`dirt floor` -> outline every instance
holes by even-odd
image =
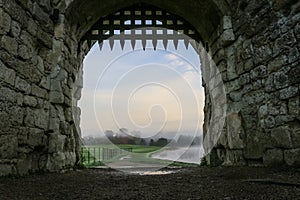
[[[227,167],[219,167],[215,168],[203,167],[198,167],[194,168],[189,168],[173,169],[176,173],[161,175],[146,175],[128,174],[121,172],[108,169],[88,169],[72,171],[62,174],[38,174],[20,178],[0,178],[0,200],[15,199],[19,200],[24,199],[85,199],[189,199],[191,200],[202,199],[288,199],[295,200],[300,199],[300,169],[291,169],[283,168],[279,169],[244,167],[233,168]]]

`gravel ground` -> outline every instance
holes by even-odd
[[[288,199],[295,200],[300,199],[300,169],[279,168],[281,169],[245,167],[218,167],[214,168],[206,167],[174,169],[174,173],[162,175],[148,175],[126,174],[122,172],[106,169],[88,169],[72,171],[62,174],[37,174],[24,177],[14,178],[10,177],[0,178],[0,200],[13,199],[39,199],[43,200],[52,199],[154,199],[225,199]]]

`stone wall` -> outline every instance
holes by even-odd
[[[230,3],[232,11],[231,24],[223,17],[223,24],[212,42],[212,52],[214,60],[222,73],[227,95],[227,102],[228,108],[226,122],[223,133],[216,147],[207,158],[208,162],[212,164],[270,166],[285,164],[299,166],[300,162],[300,118],[299,89],[300,82],[299,49],[300,3],[296,1],[260,1],[242,1]],[[206,103],[206,111],[209,110],[209,103]]]
[[[78,73],[76,67],[79,63],[73,55],[77,56],[77,41],[73,40],[71,35],[66,34],[67,28],[62,14],[55,24],[51,18],[53,7],[48,0],[40,1],[22,1],[0,0],[0,42],[1,46],[0,53],[0,142],[0,175],[13,174],[26,174],[30,172],[49,170],[56,171],[72,168],[79,159],[79,142],[80,135],[75,125],[73,111],[78,109],[72,107],[74,81]]]
[[[190,21],[209,44],[210,52],[222,75],[227,95],[227,112],[226,125],[223,129],[223,133],[216,147],[207,158],[209,164],[244,165],[276,165],[281,164],[300,165],[299,82],[300,18],[298,1],[257,0],[229,1],[208,0],[204,1],[191,1],[185,5],[176,1],[167,0],[163,1],[147,1],[172,11]],[[77,106],[82,86],[82,61],[86,52],[79,44],[80,38],[96,20],[107,12],[111,12],[135,2],[118,0],[103,2],[99,7],[96,0],[90,0],[85,8],[92,9],[79,11],[86,14],[81,17],[75,14],[79,10],[76,5],[84,5],[77,0],[0,0],[0,170],[0,175],[15,174],[25,174],[42,170],[57,171],[73,168],[80,161],[80,110]],[[207,90],[205,128],[210,126],[211,99]],[[199,12],[191,12],[190,6],[197,8],[206,5],[205,16]],[[59,9],[59,17],[53,16],[54,9]]]

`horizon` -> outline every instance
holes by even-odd
[[[104,42],[101,52],[97,43],[92,48],[84,59],[84,86],[82,92],[82,99],[78,102],[82,112],[81,119],[81,123],[82,137],[92,135],[94,136],[106,130],[118,131],[121,127],[126,127],[130,130],[140,131],[146,138],[161,132],[171,133],[170,132],[192,135],[195,132],[202,134],[204,97],[204,91],[202,86],[200,64],[199,56],[190,45],[187,50],[183,42],[179,42],[178,51],[171,45],[164,51],[162,43],[158,43],[156,52],[150,48],[148,42],[146,50],[142,50],[142,43],[137,43],[134,52],[126,42],[123,51],[118,44],[111,50],[108,42]],[[128,105],[122,105],[125,101]]]

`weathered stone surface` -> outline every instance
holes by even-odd
[[[13,37],[18,37],[20,35],[21,29],[21,28],[18,22],[14,21],[12,21],[11,24],[11,33]]]
[[[34,125],[35,121],[34,123],[35,118],[34,111],[32,108],[26,108],[25,116],[24,120],[24,124],[28,127],[34,127]]]
[[[31,128],[29,131],[28,135],[28,139],[27,143],[31,148],[38,147],[38,146],[41,147],[45,146],[47,141],[46,142],[46,137],[44,133],[45,132],[40,129],[35,128]]]
[[[16,77],[15,83],[15,87],[22,92],[26,93],[24,94],[29,94],[31,91],[31,87],[29,83],[23,79],[19,78],[21,77]]]
[[[276,72],[281,69],[282,66],[286,65],[288,61],[288,57],[285,55],[279,55],[278,57],[270,61],[267,68],[269,72]]]
[[[4,87],[0,87],[0,100],[6,102],[12,102],[12,103],[16,101],[16,92],[8,88]],[[4,109],[3,107],[2,109]]]
[[[11,17],[5,12],[4,11],[1,7],[0,9],[0,35],[7,34],[5,33],[9,32],[11,24]]]
[[[250,76],[251,80],[256,80],[260,78],[264,78],[265,77],[267,73],[266,72],[266,66],[262,65],[261,65],[257,67],[252,70],[251,69]]]
[[[244,148],[244,144],[242,139],[245,134],[242,125],[242,121],[240,115],[237,113],[232,113],[227,116],[227,130],[228,144],[230,149],[240,149]]]
[[[296,67],[292,68],[291,69],[287,74],[289,78],[289,82],[290,84],[294,84],[299,83],[300,77],[300,69],[299,65],[296,65]]]
[[[300,127],[299,123],[298,125],[294,126],[292,132],[291,131],[291,136],[293,147],[294,148],[300,148],[300,129],[299,125]]]
[[[30,59],[32,55],[31,51],[32,50],[27,47],[28,46],[22,45],[20,45],[18,51],[18,55],[25,60],[26,60]]]
[[[37,35],[36,33],[38,41],[46,47],[50,49],[51,49],[52,45],[52,40],[51,36],[47,33],[40,29],[37,29]]]
[[[33,83],[32,88],[31,94],[37,97],[44,98],[42,99],[47,99],[48,97],[48,92],[44,89],[41,88],[34,84]]]
[[[254,131],[250,131],[250,129],[246,139],[246,144],[244,150],[244,155],[246,159],[260,159],[263,157],[264,147],[262,144],[261,138],[258,137]]]
[[[36,107],[37,106],[37,102],[36,98],[35,98],[31,96],[24,96],[24,105],[31,106],[32,107]]]
[[[291,150],[285,150],[284,153],[284,159],[287,164],[293,166],[300,166],[300,149],[295,149]]]
[[[64,103],[64,94],[62,92],[54,91],[50,91],[49,95],[49,99],[51,103],[55,103],[60,104]]]
[[[300,112],[300,101],[299,97],[300,96],[289,99],[288,106],[288,110],[290,115],[299,116]]]
[[[57,171],[62,170],[65,165],[66,158],[64,153],[60,152],[52,154],[48,158],[47,164],[46,166],[49,171],[53,172]]]
[[[244,157],[243,152],[242,150],[230,150],[226,152],[226,155],[223,165],[227,166],[225,165],[231,166],[233,165],[242,166],[246,165],[246,161]]]
[[[289,50],[291,46],[295,43],[296,43],[296,40],[292,31],[289,32],[283,35],[275,41],[274,47],[273,49],[273,53],[274,55],[278,55],[280,53],[285,49],[287,49]]]
[[[48,122],[49,116],[49,112],[48,112],[43,109],[39,109],[35,111],[35,126],[39,128],[41,128],[45,130],[48,128]]]
[[[49,153],[62,152],[64,151],[64,147],[66,139],[66,136],[64,135],[55,134],[51,134],[49,138],[49,150],[48,148]]]
[[[274,84],[277,90],[278,89],[279,89],[287,87],[289,84],[289,77],[283,72],[277,72],[279,73],[275,73],[274,78]]]
[[[11,54],[13,55],[17,55],[18,53],[18,44],[15,38],[7,36],[3,36],[1,39],[1,46]]]
[[[274,145],[275,147],[284,148],[292,148],[292,143],[291,132],[289,128],[287,127],[279,127],[274,129],[273,129],[271,133],[271,136],[274,141]]]
[[[299,95],[299,87],[295,86],[293,86],[280,90],[280,99],[288,99],[297,95]]]
[[[12,159],[16,157],[17,156],[18,142],[17,137],[13,135],[0,135],[0,158],[5,159]]]
[[[17,126],[18,126],[22,125],[23,121],[24,113],[22,108],[18,106],[12,106],[8,108],[7,111],[10,117],[10,121],[12,122],[12,125]]]
[[[16,74],[15,71],[4,66],[4,65],[0,60],[0,83],[2,79],[3,81],[4,79],[4,83],[5,82],[13,86],[14,86]]]
[[[280,149],[268,149],[264,154],[263,158],[263,162],[265,166],[276,166],[284,164],[283,153],[284,152]]]

